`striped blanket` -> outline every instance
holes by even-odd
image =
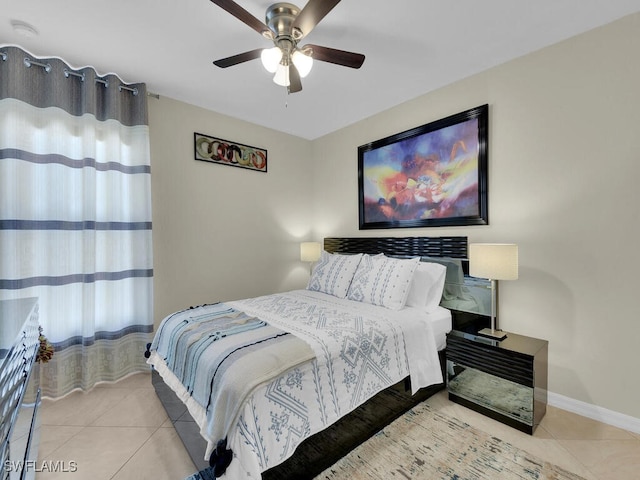
[[[221,303],[195,307],[175,313],[162,321],[151,347],[149,363],[155,366],[165,381],[178,395],[200,425],[209,424],[211,428],[207,436],[216,439],[226,438],[231,427],[235,423],[242,402],[256,386],[298,364],[311,358],[313,354],[307,345],[291,335],[260,320]]]
[[[434,337],[425,314],[408,310],[396,311],[304,290],[192,308],[169,316],[161,323],[151,348],[150,362],[186,405],[208,443],[207,459],[219,439],[227,438],[235,457],[226,473],[231,478],[260,478],[260,473],[290,457],[301,441],[331,424],[383,389],[410,375],[420,379],[416,388],[442,382]],[[420,348],[407,349],[408,343]]]

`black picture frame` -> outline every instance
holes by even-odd
[[[444,118],[358,147],[359,230],[374,229],[482,225],[488,224],[488,108],[486,104]]]

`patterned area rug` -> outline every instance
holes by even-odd
[[[402,416],[319,475],[316,480],[377,480],[384,478],[435,480],[583,480],[585,479],[558,466],[542,460],[499,439],[474,428],[456,419],[434,411],[422,403]],[[213,480],[213,475],[207,470],[189,477],[185,480]]]
[[[579,476],[533,456],[497,438],[480,431],[461,421],[434,411],[423,403],[411,410],[321,474],[318,478],[325,480],[399,478],[415,479],[480,480],[516,479],[585,480]]]

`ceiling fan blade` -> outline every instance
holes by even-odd
[[[339,0],[310,0],[300,12],[292,25],[293,28],[296,28],[302,32],[300,39],[309,34],[318,23],[341,1]]]
[[[303,51],[310,47],[312,51],[311,55],[313,59],[331,63],[356,69],[360,68],[365,60],[365,56],[361,54],[315,45],[308,44],[301,48]]]
[[[299,73],[297,69],[292,62],[289,66],[289,80],[290,84],[288,88],[288,93],[294,93],[298,92],[302,90],[302,86],[300,77]]]
[[[217,66],[221,68],[225,68],[249,61],[260,57],[263,49],[254,49],[256,50],[249,51],[225,58],[214,61],[213,63]]]
[[[244,23],[259,33],[265,36],[265,32],[271,33],[270,32],[269,28],[261,21],[232,0],[211,0],[211,2],[217,5]]]

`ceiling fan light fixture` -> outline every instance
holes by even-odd
[[[296,50],[292,56],[292,61],[297,69],[301,78],[303,78],[307,76],[311,70],[313,65],[313,61],[312,57],[306,54],[299,50]]]
[[[213,64],[221,68],[225,68],[243,63],[260,57],[266,70],[273,73],[273,81],[278,85],[286,87],[288,93],[296,93],[302,91],[301,78],[308,76],[315,60],[357,69],[361,67],[365,59],[364,55],[322,46],[309,44],[298,47],[298,43],[309,34],[324,17],[338,4],[341,0],[308,0],[305,6],[301,9],[291,3],[283,2],[274,3],[267,8],[264,22],[255,17],[233,0],[210,0],[215,4],[260,34],[274,43],[275,47],[266,49],[258,48],[214,61]]]
[[[289,71],[289,67],[282,64],[279,64],[277,68],[276,72],[273,78],[273,82],[281,86],[286,87],[290,86]]]
[[[274,74],[277,70],[282,58],[282,50],[276,46],[274,47],[262,50],[261,55],[261,60],[264,67],[267,71]]]

